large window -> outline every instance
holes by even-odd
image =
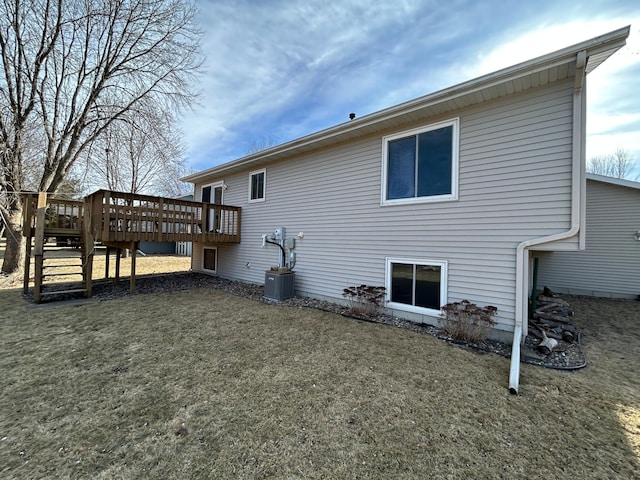
[[[386,258],[386,287],[390,307],[419,313],[432,314],[438,314],[442,306],[447,303],[447,261],[441,261]]]
[[[252,172],[250,173],[249,182],[249,202],[260,202],[265,201],[266,177],[266,168],[258,171]]]
[[[390,136],[383,138],[383,183],[382,205],[451,200],[457,199],[457,195],[459,124],[458,118]]]

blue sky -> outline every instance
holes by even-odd
[[[361,116],[509,66],[628,25],[632,26],[627,46],[588,76],[588,126],[587,157],[613,152],[619,145],[640,160],[640,1],[630,0],[581,2],[574,0],[501,1],[493,0],[404,1],[346,0],[339,1],[291,0],[195,0],[201,11],[198,20],[204,33],[203,47],[206,57],[203,74],[199,77],[200,104],[184,116],[182,127],[188,149],[187,162],[194,172],[245,156],[255,143],[282,143],[347,121],[350,111]]]

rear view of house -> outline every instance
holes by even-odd
[[[640,183],[631,181],[591,174],[587,174],[586,195],[586,247],[584,251],[574,252],[549,252],[540,256],[539,284],[547,286],[555,292],[590,296],[635,299],[640,298]]]
[[[186,177],[194,186],[195,199],[242,207],[241,243],[213,245],[193,244],[192,269],[238,280],[263,284],[266,270],[281,261],[279,250],[260,239],[282,225],[290,244],[285,256],[295,252],[295,290],[299,294],[341,302],[344,287],[363,284],[386,287],[388,309],[395,315],[418,322],[435,323],[444,304],[465,299],[482,306],[497,306],[495,336],[514,341],[511,386],[516,392],[519,375],[519,345],[526,330],[531,255],[533,251],[575,251],[584,246],[584,160],[587,75],[625,44],[629,29],[624,28],[568,48],[327,129]],[[210,220],[215,229],[221,219]]]

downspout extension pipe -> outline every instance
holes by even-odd
[[[528,309],[525,299],[528,299],[528,289],[525,283],[525,278],[528,278],[528,256],[529,248],[533,246],[566,239],[574,236],[580,232],[579,224],[573,224],[568,231],[553,235],[525,241],[519,244],[517,248],[516,269],[516,291],[515,322],[511,358],[509,385],[509,391],[513,394],[518,394],[520,371],[520,346],[523,340],[523,333],[525,320],[528,316]]]
[[[584,86],[586,74],[585,69],[587,61],[586,51],[579,51],[576,57],[576,72],[574,88],[573,117],[572,174],[571,215],[571,225],[569,230],[560,233],[524,241],[518,244],[516,251],[516,281],[515,322],[510,366],[509,389],[510,394],[518,394],[520,374],[521,345],[528,318],[528,287],[525,281],[529,276],[529,249],[534,246],[570,238],[580,233],[580,229],[582,213],[582,188],[584,181],[585,120],[583,116],[586,109],[584,90]]]

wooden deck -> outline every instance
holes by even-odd
[[[48,236],[64,235],[79,236],[85,227],[97,243],[124,243],[144,241],[159,242],[183,242],[187,241],[211,244],[232,243],[240,243],[241,208],[227,205],[217,205],[192,201],[103,190],[99,190],[80,201],[48,198],[45,213],[45,229]],[[27,194],[25,204],[25,236],[35,237],[38,194]]]
[[[86,297],[91,295],[91,267],[95,242],[118,249],[129,248],[132,252],[131,290],[135,290],[135,255],[141,241],[156,242],[195,242],[207,244],[217,244],[240,243],[241,207],[227,206],[192,201],[103,190],[99,190],[80,201],[60,199],[43,194],[28,194],[24,196],[24,213],[23,234],[27,239],[27,255],[35,257],[34,297],[38,303],[42,294],[44,245],[47,239],[55,237],[58,244],[63,243],[82,250],[83,288]],[[25,261],[24,291],[28,290],[30,261]]]

